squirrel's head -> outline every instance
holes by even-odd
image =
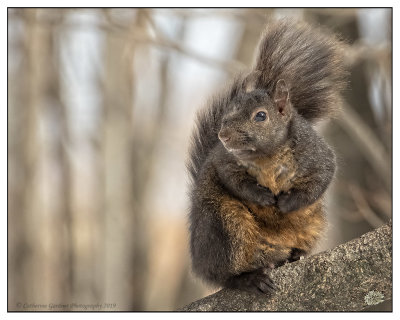
[[[289,91],[285,81],[282,79],[276,82],[272,95],[269,95],[265,90],[252,87],[248,90],[244,90],[232,99],[229,111],[223,116],[220,130],[218,136],[226,149],[238,158],[242,160],[246,160],[262,156],[268,156],[273,154],[277,148],[287,140],[288,129],[290,120],[294,111],[291,105],[289,97]]]

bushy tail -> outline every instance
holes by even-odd
[[[192,137],[189,161],[187,166],[193,180],[195,181],[208,154],[218,141],[218,132],[221,126],[221,119],[230,102],[244,87],[248,86],[248,79],[255,82],[254,86],[266,89],[271,95],[278,80],[283,78],[288,85],[292,104],[303,117],[311,121],[326,117],[338,110],[340,103],[340,92],[344,86],[343,50],[342,45],[333,35],[326,34],[319,29],[315,29],[303,23],[286,20],[278,20],[268,24],[259,44],[259,51],[254,68],[248,77],[238,76],[227,90],[214,98],[208,106],[197,114],[197,123]]]
[[[260,75],[256,85],[262,87],[272,93],[275,85],[279,79],[284,79],[289,86],[290,98],[293,105],[302,116],[311,121],[317,120],[334,114],[340,108],[341,100],[340,92],[345,86],[345,75],[343,58],[344,45],[333,35],[325,32],[320,28],[315,28],[302,22],[283,19],[268,24],[259,44],[258,54],[254,68]]]

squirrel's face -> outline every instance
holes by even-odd
[[[219,139],[227,150],[241,160],[247,160],[261,156],[267,156],[272,154],[281,145],[286,141],[288,129],[288,124],[291,118],[292,112],[287,90],[280,95],[275,94],[273,99],[269,98],[268,94],[264,90],[256,89],[256,90],[239,95],[232,101],[230,110],[222,119],[221,129],[218,134]],[[279,91],[278,83],[275,92]]]

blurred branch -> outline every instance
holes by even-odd
[[[356,239],[341,245],[331,250],[283,266],[273,270],[271,276],[278,288],[271,296],[251,294],[244,291],[225,289],[183,307],[181,311],[358,311],[390,299],[392,295],[392,226],[391,222]]]
[[[349,137],[353,139],[360,150],[364,155],[366,159],[376,171],[378,176],[380,177],[390,191],[391,185],[391,169],[389,163],[390,156],[386,152],[382,144],[371,129],[364,122],[348,103],[344,103],[344,108],[345,112],[337,119],[338,124],[348,133]]]
[[[345,56],[345,61],[348,66],[353,65],[360,62],[362,60],[368,60],[379,61],[386,57],[391,55],[391,44],[387,42],[383,42],[376,46],[372,46],[360,40],[351,45],[346,47]]]
[[[359,211],[364,218],[372,227],[376,228],[384,224],[384,221],[372,210],[364,196],[363,193],[357,185],[353,185],[348,186],[348,189]]]
[[[337,213],[341,218],[345,220],[353,223],[360,222],[366,220],[364,211],[363,206],[360,206],[360,203],[357,203],[359,197],[353,195],[352,191],[350,191],[350,188],[355,186],[361,193],[361,197],[367,202],[369,210],[373,211],[372,215],[377,215],[376,211],[383,214],[385,218],[381,217],[377,217],[383,221],[375,224],[369,224],[375,227],[379,227],[386,221],[392,217],[391,210],[391,195],[384,190],[373,190],[371,193],[367,190],[361,190],[359,185],[355,185],[355,183],[349,180],[340,180],[340,179],[335,182],[339,198],[342,197],[350,197],[354,204],[355,208],[353,210],[353,206],[344,208],[342,210],[338,210]],[[375,210],[371,209],[375,207]]]
[[[204,56],[195,51],[183,46],[180,42],[176,41],[165,36],[165,35],[160,29],[154,21],[151,15],[147,10],[143,10],[144,14],[148,21],[151,27],[155,33],[155,39],[151,39],[152,43],[158,45],[172,49],[180,53],[193,58],[199,61],[210,65],[210,66],[222,68],[227,71],[232,73],[236,73],[241,70],[245,68],[245,65],[238,61],[234,60],[220,60]]]
[[[340,18],[344,17],[348,18],[352,18],[354,19],[357,15],[359,10],[356,8],[346,8],[345,10],[341,8],[333,8],[329,9],[329,11],[325,8],[314,8],[310,9],[306,9],[309,13],[316,14],[322,14],[327,15],[325,14],[329,13],[329,16],[331,16],[335,18]]]
[[[64,22],[62,26],[69,30],[78,29],[87,29],[88,27],[92,27],[112,33],[117,37],[122,37],[129,41],[161,47],[175,51],[189,58],[194,59],[211,67],[222,69],[231,74],[235,74],[239,71],[243,70],[246,66],[241,62],[234,60],[223,60],[210,57],[204,55],[183,45],[183,44],[172,39],[166,37],[158,28],[153,31],[157,31],[156,37],[154,37],[150,34],[141,32],[144,30],[128,30],[120,25],[117,24],[111,20],[108,20],[107,23],[94,23],[88,24],[80,22],[81,23],[74,23]],[[42,20],[38,22],[44,27],[49,27],[51,26],[50,22]]]
[[[392,214],[392,205],[391,207],[392,199],[391,194],[388,193],[383,191],[374,191],[374,192],[367,195],[367,198],[371,200],[372,204],[381,210],[386,216],[386,217],[391,218]]]
[[[178,16],[192,19],[212,17],[234,19],[238,18],[243,19],[249,19],[250,22],[256,19],[265,20],[265,15],[264,11],[272,9],[265,9],[261,12],[259,8],[251,10],[237,10],[227,8],[229,9],[211,9],[203,10],[191,9],[193,10],[183,9],[163,10],[162,13],[168,15],[168,14],[173,15],[178,15]]]
[[[326,9],[309,9],[306,11],[309,15],[310,20],[314,20],[315,16],[324,15],[325,19],[324,20],[324,25],[331,26],[335,28],[342,27],[346,24],[351,23],[356,18],[358,13],[356,9],[345,9],[347,10],[339,9],[334,9],[330,10],[329,15],[326,15]]]

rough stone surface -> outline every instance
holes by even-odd
[[[271,296],[253,294],[236,290],[223,289],[211,295],[183,307],[180,311],[359,311],[371,305],[391,299],[392,295],[392,226],[391,222],[354,240],[338,246],[333,249],[283,266],[272,271],[272,278],[278,288]]]

